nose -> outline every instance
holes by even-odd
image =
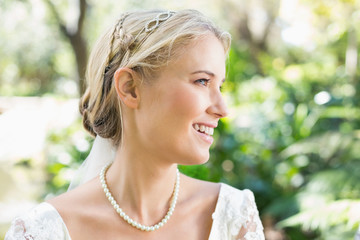
[[[223,118],[227,116],[228,114],[228,109],[223,97],[220,91],[218,89],[217,91],[212,93],[210,97],[211,103],[207,110],[207,112],[211,115],[215,116],[217,118]]]

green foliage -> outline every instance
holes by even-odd
[[[308,183],[296,194],[296,198],[300,207],[300,212],[286,219],[279,223],[279,227],[289,227],[300,226],[305,231],[318,231],[323,239],[353,239],[356,230],[360,219],[359,215],[360,211],[360,192],[357,186],[360,179],[359,172],[359,164],[350,163],[341,166],[336,169],[324,170],[314,174],[310,177]]]
[[[358,227],[359,217],[355,215],[360,211],[360,200],[339,200],[327,204],[315,205],[311,208],[304,210],[297,214],[279,223],[279,227],[301,226],[304,231],[316,231],[320,232],[321,239],[347,239],[352,240]]]
[[[262,215],[269,215],[278,220],[282,220],[278,227],[283,228],[290,239],[353,239],[357,225],[360,221],[358,184],[359,180],[359,137],[358,130],[360,121],[358,92],[360,87],[358,70],[355,79],[348,74],[344,57],[348,42],[346,28],[330,40],[319,43],[315,51],[309,52],[290,45],[284,47],[281,51],[269,49],[258,56],[261,61],[262,71],[269,75],[263,76],[257,70],[256,64],[251,59],[249,49],[235,44],[230,52],[226,90],[234,106],[232,120],[226,122],[212,154],[210,169],[210,176],[216,174],[217,178],[241,188],[249,188],[255,192],[258,206]],[[227,172],[223,165],[225,161],[231,161],[233,167]],[[316,10],[314,18],[322,19],[326,11],[319,14]],[[329,98],[321,103],[321,97]],[[336,22],[339,26],[344,23]]]
[[[85,159],[89,153],[92,143],[92,139],[85,132],[82,128],[82,125],[80,119],[70,126],[70,127],[49,133],[48,139],[47,158],[48,159],[47,166],[48,179],[47,184],[47,189],[46,193],[50,196],[53,195],[57,195],[66,191],[72,178],[75,174],[74,169],[78,169],[80,165]]]
[[[191,176],[198,179],[203,180],[210,180],[209,173],[209,169],[204,165],[194,165],[192,166],[179,166],[179,171],[186,175]]]

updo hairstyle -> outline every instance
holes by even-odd
[[[225,52],[227,52],[230,46],[230,35],[216,27],[213,23],[199,12],[195,10],[184,10],[176,12],[171,12],[171,16],[164,21],[160,22],[158,27],[149,32],[144,31],[146,24],[152,21],[159,14],[167,12],[157,10],[150,10],[127,13],[123,14],[114,26],[109,29],[96,43],[90,55],[86,73],[87,88],[80,101],[80,111],[83,116],[83,126],[94,136],[98,135],[104,138],[110,138],[115,145],[120,144],[122,133],[122,122],[120,102],[114,84],[114,74],[116,70],[123,67],[127,67],[135,71],[143,82],[151,84],[151,80],[155,79],[161,67],[165,66],[175,57],[179,55],[186,45],[202,36],[211,33],[215,35],[223,45]]]

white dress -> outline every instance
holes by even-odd
[[[209,238],[209,240],[264,240],[263,228],[255,202],[253,194],[250,190],[239,190],[223,183],[222,182],[215,211],[212,215],[213,222]],[[12,224],[4,239],[6,240],[72,240],[65,224],[57,210],[51,205],[44,202],[31,209],[28,213],[13,220]]]

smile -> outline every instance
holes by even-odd
[[[200,124],[194,124],[193,126],[195,130],[197,130],[199,132],[206,134],[210,136],[212,136],[214,132],[214,128],[210,127]]]

